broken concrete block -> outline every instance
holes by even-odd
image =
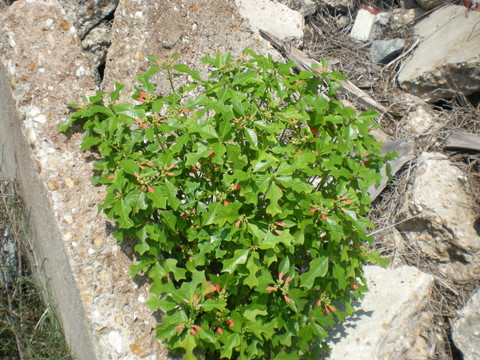
[[[370,9],[361,8],[358,12],[353,26],[350,35],[352,39],[360,41],[368,41],[373,38],[375,23],[375,13]]]
[[[376,37],[380,30],[380,27],[386,25],[388,22],[389,16],[388,14],[375,9],[369,8],[361,8],[358,12],[353,26],[350,35],[352,39],[364,42],[372,40]]]
[[[261,29],[270,33],[282,40],[292,40],[298,42],[303,40],[304,16],[299,12],[291,9],[283,4],[267,0],[236,0],[240,14],[247,19],[254,30]]]
[[[440,8],[418,23],[415,27],[415,33],[422,39],[414,52],[405,62],[398,76],[399,83],[403,90],[419,97],[426,101],[431,102],[454,97],[460,94],[468,95],[480,91],[480,28],[478,24],[480,20],[480,12],[470,11],[461,6],[450,5]]]
[[[473,198],[465,191],[467,178],[460,169],[449,162],[448,157],[439,153],[423,153],[417,159],[418,165],[409,190],[409,196],[396,218],[397,228],[405,239],[407,246],[422,255],[422,259],[434,267],[445,277],[454,281],[480,280],[480,237],[477,231],[477,215],[474,209]]]
[[[407,359],[406,355],[419,336],[423,328],[422,314],[429,297],[434,281],[432,276],[424,273],[414,267],[404,266],[394,269],[384,269],[378,266],[366,266],[364,269],[369,291],[356,307],[356,312],[337,327],[334,334],[328,343],[332,350],[329,360],[344,360],[348,359],[363,360],[381,359],[398,360]],[[426,354],[416,354],[420,358],[427,358]]]
[[[376,40],[372,42],[370,53],[370,58],[372,62],[379,63],[387,63],[391,61],[397,57],[403,51],[404,45],[404,39],[395,38],[397,39],[383,40]]]

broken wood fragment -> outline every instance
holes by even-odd
[[[452,134],[447,138],[445,147],[449,149],[456,148],[469,150],[480,151],[480,135],[476,134],[461,132],[452,132]]]

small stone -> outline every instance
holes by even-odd
[[[103,246],[105,241],[104,242],[104,237],[100,236],[96,237],[93,241],[93,244],[97,247],[101,247]]]
[[[73,223],[73,219],[71,215],[65,215],[63,218],[68,224],[72,224]]]
[[[115,314],[115,322],[120,325],[123,325],[124,321],[123,322],[123,318],[121,314]]]
[[[69,22],[63,19],[62,18],[59,22],[61,27],[64,31],[69,31],[71,24],[70,26]]]
[[[73,188],[75,185],[72,179],[68,178],[65,178],[64,181],[65,185],[69,188]]]
[[[132,352],[136,355],[140,356],[143,352],[142,348],[137,344],[130,344],[130,348]]]
[[[390,13],[386,12],[379,12],[375,17],[375,23],[382,26],[387,26],[390,18]]]
[[[53,180],[49,180],[47,184],[47,188],[51,191],[55,191],[59,189],[59,186],[57,181]]]
[[[43,30],[48,31],[52,26],[54,22],[53,19],[47,19],[45,22],[43,29]]]
[[[385,40],[379,40],[373,41],[370,52],[370,58],[372,62],[379,63],[388,63],[397,57],[403,51],[404,45],[404,39],[395,38],[397,39]]]
[[[137,51],[136,51],[134,56],[135,60],[141,61],[144,60],[145,56],[143,52]]]
[[[81,77],[85,75],[85,68],[82,66],[81,66],[77,69],[76,74],[76,76],[79,77]]]

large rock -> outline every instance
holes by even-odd
[[[280,3],[267,0],[235,0],[240,13],[243,17],[247,18],[250,24],[255,31],[259,29],[266,31],[272,34],[282,40],[291,40],[296,42],[297,44],[303,42],[303,37],[304,17],[300,12],[293,10],[286,6]]]
[[[451,98],[461,93],[467,95],[480,91],[480,28],[478,24],[480,20],[480,12],[469,12],[465,7],[452,5],[440,8],[415,26],[415,33],[421,40],[417,48],[404,64],[398,76],[399,85],[406,91],[418,96],[426,101],[433,102],[443,98]]]
[[[133,359],[139,355],[148,360],[165,358],[166,351],[154,337],[153,331],[157,322],[143,301],[149,297],[148,288],[135,285],[128,272],[129,265],[133,263],[110,235],[111,229],[105,217],[98,213],[97,206],[103,199],[103,189],[91,186],[92,167],[79,149],[82,134],[74,133],[67,137],[58,133],[57,126],[65,121],[68,113],[65,103],[80,102],[82,95],[96,91],[92,68],[82,52],[80,39],[57,1],[27,1],[17,0],[2,14],[0,36],[0,137],[3,159],[0,165],[5,175],[19,184],[20,195],[28,211],[29,229],[36,261],[31,267],[43,273],[62,323],[66,338],[78,360]]]
[[[409,197],[405,202],[396,220],[398,229],[402,234],[410,249],[418,253],[421,258],[437,268],[444,276],[456,281],[476,280],[480,279],[480,237],[478,233],[478,222],[474,207],[473,198],[466,191],[466,177],[459,168],[451,164],[446,156],[438,153],[423,153],[418,159],[418,165],[409,190]]]
[[[466,304],[463,309],[459,312],[458,317],[453,326],[452,333],[452,337],[456,347],[462,352],[464,360],[476,360],[480,359],[480,330],[479,326],[480,322],[480,287],[471,297]]]
[[[384,269],[378,266],[368,266],[364,269],[369,291],[358,305],[355,313],[335,329],[336,332],[328,344],[333,348],[329,360],[344,360],[348,359],[363,360],[394,360],[427,359],[427,349],[423,347],[414,347],[418,338],[425,329],[422,313],[429,298],[434,281],[432,276],[424,273],[413,267],[405,266],[394,269]],[[411,353],[414,348],[416,353]]]
[[[82,39],[96,26],[103,20],[112,15],[116,8],[120,0],[78,0],[74,1],[70,0],[58,0],[67,13],[78,33],[80,38]]]

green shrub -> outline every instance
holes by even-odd
[[[368,261],[378,261],[378,253],[366,253],[367,229],[372,226],[365,216],[371,206],[367,188],[380,179],[379,171],[386,159],[379,156],[380,146],[369,133],[375,113],[370,111],[359,114],[334,99],[342,75],[334,73],[293,72],[293,63],[282,64],[245,49],[242,57],[236,58],[229,54],[203,59],[212,71],[206,81],[185,65],[173,65],[174,58],[164,62],[149,58],[154,64],[136,79],[143,85],[133,95],[134,103],[117,103],[123,85],[118,83],[106,102],[102,91],[86,100],[83,105],[69,104],[75,111],[59,130],[66,131],[73,122],[82,122],[86,134],[81,148],[96,150],[102,157],[95,165],[94,184],[106,184],[107,196],[99,208],[118,223],[117,240],[135,239],[139,263],[131,268],[131,276],[146,275],[151,279],[151,298],[148,303],[152,310],[160,309],[165,313],[156,334],[174,354],[183,354],[185,359],[313,359],[326,350],[325,341],[333,325],[352,312],[351,302],[367,290],[361,267]],[[155,96],[155,86],[149,79],[162,69],[170,81],[172,93],[167,96]],[[174,90],[174,78],[189,75],[190,86]]]

